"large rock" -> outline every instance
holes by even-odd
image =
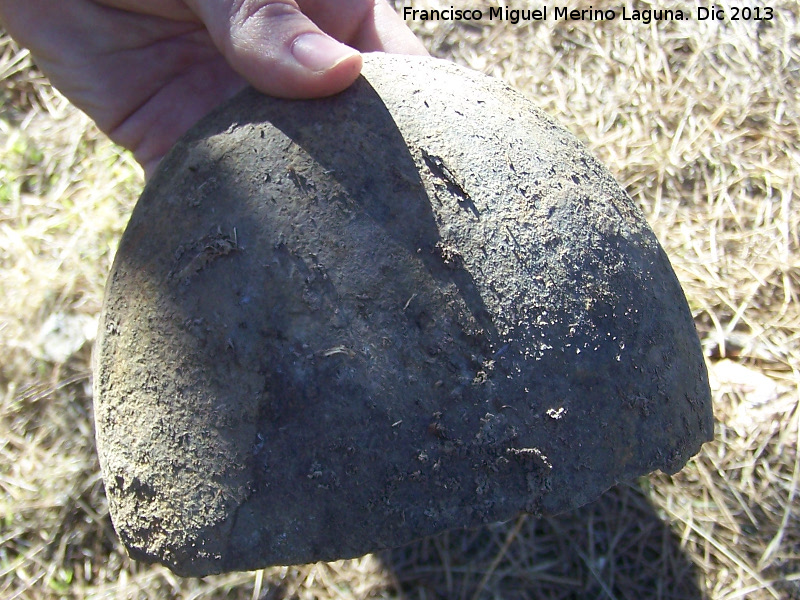
[[[581,506],[615,484],[658,469],[674,473],[713,435],[707,373],[687,303],[665,254],[632,200],[573,136],[501,82],[437,59],[369,55],[361,79],[332,99],[280,101],[247,90],[203,120],[170,153],[136,205],[110,275],[96,353],[96,415],[98,447],[114,524],[133,558],[164,563],[179,574],[196,575],[355,556],[443,530],[508,519],[520,511],[549,515]]]

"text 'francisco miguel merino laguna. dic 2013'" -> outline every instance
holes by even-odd
[[[688,20],[691,13],[678,9],[647,9],[639,10],[623,7],[616,9],[595,9],[591,6],[583,9],[573,9],[568,6],[551,6],[544,5],[535,9],[513,9],[501,6],[491,7],[486,11],[479,9],[456,9],[452,7],[441,9],[415,9],[409,6],[403,7],[403,16],[405,20],[418,21],[481,21],[488,17],[488,20],[508,21],[514,24],[524,21],[545,21],[549,19],[561,20],[607,21],[619,18],[623,20],[640,21],[646,24],[652,21],[665,21]]]

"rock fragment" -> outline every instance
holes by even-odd
[[[615,484],[658,469],[674,473],[713,435],[707,372],[689,309],[672,267],[641,213],[612,177],[570,134],[503,83],[440,60],[376,54],[366,56],[363,77],[344,93],[322,100],[288,102],[245,91],[199,123],[168,155],[136,205],[109,279],[96,352],[95,395],[98,448],[115,527],[134,558],[165,563],[178,574],[190,576],[356,556],[440,531],[508,519],[520,511],[549,515],[579,507]]]

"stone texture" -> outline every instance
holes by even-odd
[[[688,306],[667,258],[636,206],[610,175],[573,136],[501,82],[437,59],[368,55],[362,78],[340,96],[313,101],[277,101],[246,90],[199,123],[168,155],[134,210],[109,279],[96,352],[95,394],[98,447],[114,524],[133,558],[164,563],[180,575],[197,575],[356,556],[440,531],[508,519],[520,511],[549,515],[579,507],[615,484],[658,469],[675,473],[712,435],[713,424],[706,370]]]

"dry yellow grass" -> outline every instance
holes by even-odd
[[[707,355],[714,385],[717,438],[677,476],[654,475],[631,487],[620,487],[573,514],[547,519],[526,518],[477,531],[448,533],[394,551],[350,561],[282,568],[185,581],[162,568],[137,564],[126,558],[109,520],[93,446],[88,360],[92,342],[83,325],[98,314],[104,280],[119,236],[143,181],[130,156],[111,145],[37,74],[26,53],[4,37],[0,41],[0,405],[0,598],[410,598],[757,598],[800,598],[800,251],[800,91],[800,26],[796,2],[772,2],[775,18],[769,23],[704,21],[645,23],[631,21],[510,23],[412,23],[433,53],[505,79],[570,128],[607,164],[644,211],[670,257],[687,294]],[[68,339],[83,347],[56,346],[55,314],[63,331],[78,323]],[[454,0],[437,7],[488,8],[488,2]],[[693,8],[659,1],[637,3],[637,8]],[[618,8],[621,3],[579,1],[574,7]],[[414,8],[436,8],[438,3],[418,0]]]

